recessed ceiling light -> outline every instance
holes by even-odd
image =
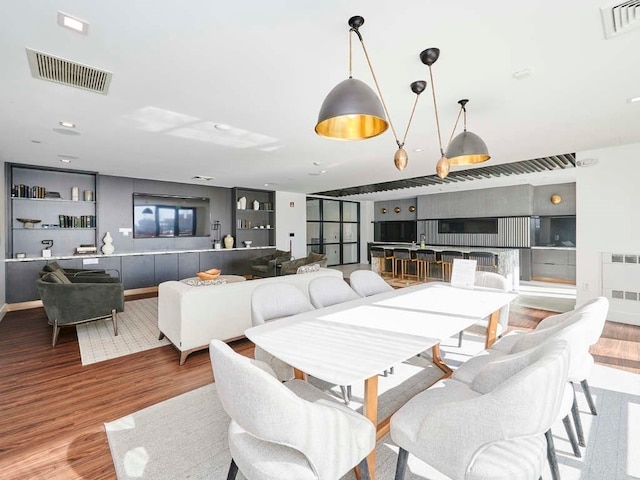
[[[527,78],[533,74],[532,70],[528,68],[527,68],[520,70],[513,73],[514,78],[519,80]]]
[[[416,148],[412,151],[417,152],[421,152],[425,149],[421,148]]]
[[[79,134],[81,133],[76,130],[67,128],[53,128],[52,130],[57,133],[68,135],[81,135]]]
[[[213,180],[215,177],[212,176],[196,175],[191,178],[193,179],[209,181]]]
[[[38,144],[42,143],[42,141],[36,140],[31,140],[32,143]]]
[[[231,129],[230,125],[224,124],[216,124],[214,125],[215,129],[222,131],[227,131]]]
[[[312,163],[314,164],[313,165],[317,166],[321,165],[321,162],[316,161]]]
[[[628,99],[628,103],[635,103],[640,102],[640,97],[635,97]]]
[[[79,158],[78,156],[67,154],[58,154],[58,156],[61,162],[64,163],[69,163],[73,160],[75,160]]]
[[[57,15],[57,21],[58,25],[69,29],[82,34],[87,35],[88,31],[89,24],[82,20],[59,11]]]
[[[76,124],[71,122],[60,121],[59,124],[60,125],[67,128],[76,128]]]
[[[66,158],[60,158],[60,162],[65,163],[71,163],[71,160]]]

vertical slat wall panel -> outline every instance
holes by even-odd
[[[498,218],[498,234],[442,234],[438,233],[438,220],[427,220],[423,221],[423,229],[426,233],[427,244],[436,245],[495,247],[531,248],[530,235],[530,223],[531,217],[526,216],[522,217],[508,217]]]

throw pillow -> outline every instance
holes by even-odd
[[[218,285],[222,285],[227,283],[226,279],[201,280],[196,278],[197,279],[191,279],[186,281],[187,284],[191,286],[199,286]]]
[[[301,274],[314,272],[319,271],[321,265],[317,264],[313,264],[311,265],[304,265],[299,267],[296,272],[297,274]]]
[[[42,279],[47,282],[61,284],[71,284],[71,281],[59,270],[55,270],[57,271],[50,272],[44,275]]]
[[[55,261],[45,265],[42,270],[48,272],[60,271],[64,274],[65,272],[63,268],[56,262]]]

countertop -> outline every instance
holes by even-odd
[[[104,258],[130,256],[157,255],[183,253],[217,252],[232,251],[240,251],[255,250],[270,249],[277,248],[274,246],[262,246],[260,247],[250,247],[211,249],[199,249],[177,250],[162,250],[143,252],[114,253],[110,255],[106,255],[101,253],[94,254],[68,255],[45,257],[10,258],[5,259],[5,263],[18,262],[23,262],[47,260],[52,260],[96,258]]]

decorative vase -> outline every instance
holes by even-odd
[[[106,255],[109,255],[113,253],[115,249],[116,248],[112,245],[113,239],[110,234],[110,232],[106,232],[105,236],[103,238],[104,245],[101,248],[102,253]]]
[[[255,210],[259,210],[260,204],[257,200],[254,200],[253,205],[253,209]]]
[[[234,242],[234,237],[229,234],[224,237],[224,244],[225,248],[229,249],[233,248]]]
[[[246,197],[241,197],[238,201],[238,209],[246,209]]]

